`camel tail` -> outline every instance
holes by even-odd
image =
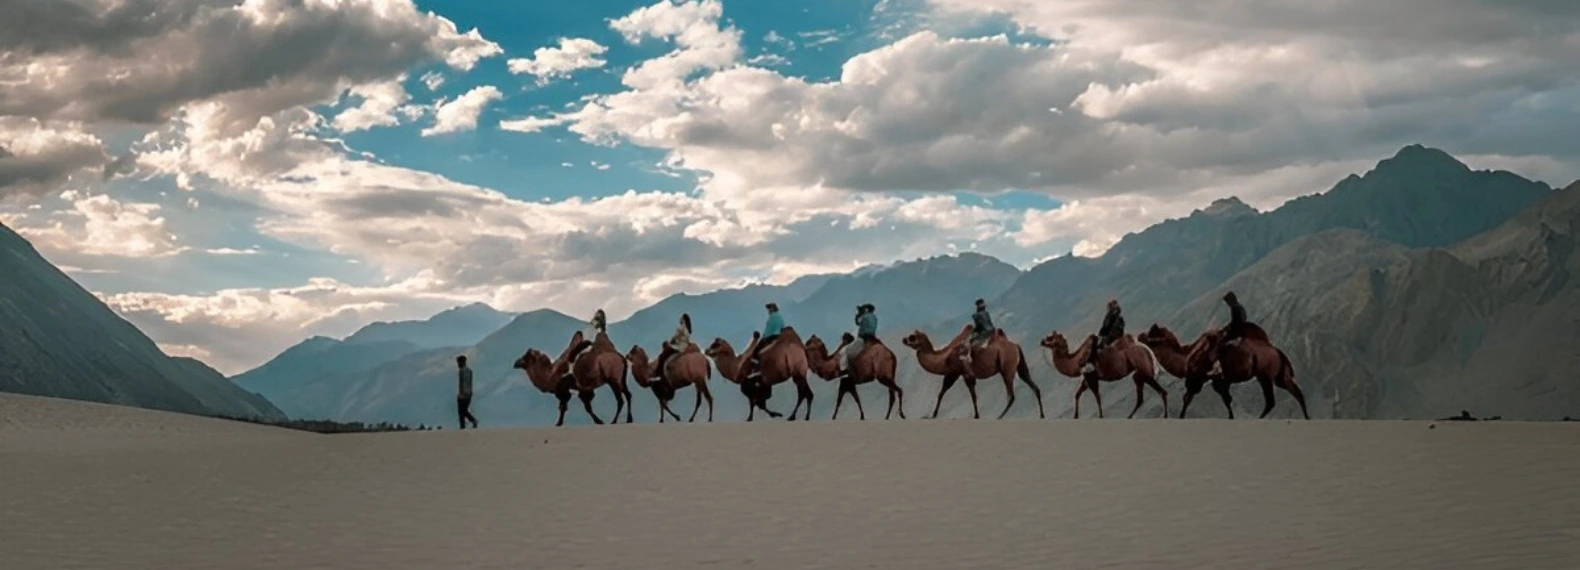
[[[1021,379],[1029,383],[1032,379],[1030,374],[1028,362],[1024,354],[1024,349],[1018,346],[1019,360],[1017,372]]]
[[[1163,375],[1165,372],[1161,365],[1161,362],[1158,358],[1153,350],[1148,346],[1142,343],[1135,343],[1145,350],[1153,367],[1152,373],[1155,378]]]

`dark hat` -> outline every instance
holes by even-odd
[[[984,305],[986,304],[984,299],[979,298],[975,300],[975,304],[978,305]]]
[[[1236,294],[1231,291],[1224,294],[1223,299],[1226,300],[1233,300],[1237,299]]]
[[[778,308],[777,304],[773,302],[768,302],[770,303],[766,303],[765,307],[769,310],[778,310]]]
[[[467,361],[467,357],[464,355],[459,355],[455,358],[458,363],[464,363]]]

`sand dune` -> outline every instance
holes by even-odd
[[[154,412],[8,396],[0,398],[0,565],[9,570],[80,568],[436,569],[443,568],[1202,568],[1580,569],[1580,424],[1375,422],[1214,420],[948,421],[722,424],[423,432],[324,436]]]

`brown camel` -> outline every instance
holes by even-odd
[[[1160,393],[1164,403],[1164,418],[1168,417],[1168,393],[1156,380],[1162,367],[1157,357],[1150,348],[1137,342],[1129,334],[1121,337],[1108,347],[1098,352],[1094,371],[1083,374],[1082,369],[1090,352],[1096,348],[1097,339],[1095,335],[1089,336],[1074,353],[1070,352],[1067,341],[1059,332],[1053,331],[1039,343],[1052,352],[1054,368],[1067,377],[1081,379],[1074,397],[1075,405],[1074,418],[1079,419],[1080,396],[1087,390],[1091,391],[1098,406],[1099,419],[1104,417],[1100,393],[1100,382],[1114,382],[1129,377],[1134,381],[1136,392],[1136,402],[1128,418],[1133,418],[1142,405],[1146,386]]]
[[[1003,419],[1015,402],[1014,380],[1017,373],[1022,381],[1030,387],[1036,397],[1040,418],[1046,418],[1040,390],[1032,380],[1024,353],[1020,346],[1007,338],[1001,329],[996,331],[985,347],[973,350],[969,371],[961,359],[957,348],[970,335],[971,327],[967,325],[960,334],[942,349],[935,349],[929,337],[918,329],[903,339],[902,343],[915,351],[919,363],[928,373],[943,376],[943,383],[931,418],[937,418],[943,397],[957,380],[963,379],[971,398],[973,407],[973,419],[980,419],[977,403],[976,381],[997,375],[1002,378],[1006,388],[1008,402],[998,418]]]
[[[577,387],[575,380],[569,374],[572,362],[586,349],[591,347],[591,343],[585,341],[582,334],[579,330],[572,337],[570,346],[556,359],[551,361],[547,355],[535,349],[529,349],[521,357],[516,360],[513,367],[524,371],[530,383],[545,394],[553,394],[558,399],[558,417],[556,427],[563,425],[569,401],[573,392]],[[602,423],[592,411],[590,395],[584,395],[582,399],[588,413],[598,423]]]
[[[753,421],[756,409],[760,409],[774,418],[779,418],[784,416],[768,408],[767,403],[772,394],[772,387],[762,382],[742,382],[739,371],[745,364],[745,357],[738,355],[730,344],[721,338],[716,338],[704,353],[713,360],[721,377],[738,385],[743,396],[747,399],[749,406],[748,422]]]
[[[665,364],[666,370],[662,380],[655,381],[653,377],[657,375],[656,363],[650,361],[646,352],[639,346],[633,345],[627,356],[633,379],[641,386],[651,389],[660,404],[659,422],[664,424],[666,412],[678,422],[680,418],[670,409],[669,404],[679,390],[688,386],[696,386],[696,404],[688,422],[694,422],[705,398],[709,406],[708,422],[713,422],[713,399],[706,382],[712,373],[712,365],[693,342],[685,351],[667,357]],[[672,350],[667,345],[662,350],[666,352]]]
[[[787,420],[794,421],[804,402],[806,407],[804,420],[809,422],[814,395],[808,382],[809,366],[804,344],[793,327],[784,327],[776,340],[758,352],[758,362],[755,368],[747,362],[737,362],[734,371],[735,381],[742,384],[744,394],[749,384],[759,383],[767,388],[767,393],[771,394],[771,388],[786,381],[793,381],[797,390],[797,402]],[[754,332],[752,341],[742,354],[751,354],[761,340],[761,334]],[[721,348],[729,346],[717,338],[709,351],[710,356],[715,354],[714,348]],[[718,363],[722,374],[725,369],[724,364]],[[754,372],[759,376],[760,380],[752,380]],[[766,405],[766,396],[761,403]],[[716,364],[720,358],[714,356]]]
[[[590,347],[573,360],[571,371],[583,400],[589,404],[588,410],[591,414],[590,403],[598,387],[608,385],[616,400],[617,406],[612,423],[618,424],[621,412],[625,413],[626,423],[634,423],[630,402],[635,403],[626,381],[627,375],[627,361],[604,332],[598,332]],[[602,423],[598,417],[594,415],[595,423]]]
[[[1299,404],[1305,419],[1310,419],[1303,393],[1297,383],[1292,363],[1285,353],[1267,341],[1268,335],[1257,325],[1246,322],[1244,335],[1234,342],[1225,343],[1223,329],[1210,330],[1203,334],[1198,349],[1187,358],[1187,366],[1192,372],[1212,370],[1215,361],[1222,373],[1221,390],[1214,386],[1224,400],[1230,419],[1234,418],[1228,386],[1254,379],[1258,381],[1264,396],[1264,409],[1260,417],[1265,419],[1274,407],[1273,387],[1276,386],[1290,393]]]
[[[1188,357],[1205,345],[1205,337],[1200,337],[1190,345],[1182,345],[1177,337],[1169,329],[1154,323],[1147,331],[1137,336],[1137,340],[1153,350],[1164,370],[1176,377],[1183,379],[1186,388],[1179,417],[1183,419],[1195,396],[1200,393],[1203,387],[1211,383],[1216,391],[1228,401],[1228,384],[1222,381],[1222,374],[1214,362],[1212,368],[1204,373],[1194,373],[1188,365]]]
[[[860,353],[854,356],[854,361],[847,367],[842,351],[854,342],[854,336],[844,332],[841,344],[831,354],[824,342],[815,335],[807,339],[806,348],[810,369],[817,375],[827,380],[840,379],[839,390],[832,419],[836,419],[845,396],[847,392],[857,405],[861,420],[866,419],[856,386],[876,381],[888,390],[889,404],[885,419],[890,419],[898,404],[900,418],[906,419],[903,407],[903,390],[896,384],[897,356],[880,341],[865,344]]]

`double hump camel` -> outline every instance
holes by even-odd
[[[609,385],[617,404],[614,421],[618,423],[621,412],[625,411],[626,423],[633,423],[632,411],[627,403],[632,397],[626,381],[627,363],[605,333],[599,332],[594,341],[586,341],[582,332],[578,331],[573,334],[569,345],[559,358],[552,361],[543,353],[535,349],[530,349],[514,363],[514,368],[523,370],[531,383],[541,391],[555,395],[559,401],[559,417],[555,426],[562,426],[572,390],[576,392],[583,403],[586,411],[596,424],[603,425],[604,421],[594,412],[591,405],[598,387]],[[571,378],[565,378],[568,370]]]
[[[836,404],[832,418],[836,420],[844,398],[848,393],[857,405],[860,419],[865,420],[865,415],[857,390],[858,385],[875,382],[887,388],[890,403],[884,419],[889,420],[898,406],[900,418],[905,419],[903,391],[896,383],[898,360],[894,352],[880,341],[865,342],[859,353],[846,357],[845,352],[855,341],[855,337],[849,333],[844,333],[839,347],[830,352],[824,342],[814,334],[806,343],[806,352],[812,372],[826,380],[840,379]]]
[[[931,417],[936,419],[944,396],[956,382],[963,379],[971,398],[973,409],[973,419],[980,419],[977,401],[976,380],[1000,376],[1006,386],[1007,402],[998,419],[1003,418],[1015,403],[1014,381],[1017,375],[1032,391],[1036,398],[1040,418],[1046,418],[1040,388],[1032,381],[1023,350],[1006,336],[1001,329],[996,330],[985,346],[972,350],[969,368],[960,358],[957,348],[969,337],[972,327],[966,326],[958,336],[942,349],[936,349],[927,334],[917,329],[901,340],[904,345],[914,350],[920,366],[929,373],[943,377],[943,383]]]
[[[1230,386],[1256,379],[1264,396],[1264,408],[1260,417],[1265,418],[1274,408],[1273,386],[1278,387],[1290,393],[1298,403],[1305,419],[1310,419],[1303,393],[1296,381],[1292,363],[1285,353],[1273,345],[1265,331],[1255,324],[1246,322],[1244,332],[1236,342],[1224,343],[1224,329],[1209,329],[1190,345],[1182,345],[1175,334],[1167,328],[1155,324],[1138,339],[1155,350],[1171,373],[1185,379],[1187,390],[1179,417],[1183,418],[1192,399],[1209,381],[1224,403],[1230,419],[1234,418]]]
[[[1168,417],[1168,392],[1156,381],[1162,365],[1150,347],[1139,343],[1130,335],[1123,335],[1106,348],[1098,351],[1093,372],[1082,372],[1091,351],[1096,350],[1097,336],[1091,335],[1072,353],[1065,338],[1055,330],[1042,339],[1040,345],[1051,350],[1053,367],[1065,376],[1080,379],[1074,398],[1075,403],[1074,418],[1079,419],[1080,400],[1083,393],[1090,389],[1098,408],[1098,418],[1104,418],[1099,382],[1114,382],[1129,377],[1134,380],[1136,391],[1136,402],[1128,418],[1133,418],[1142,405],[1146,386],[1159,393],[1164,402],[1164,417]]]
[[[761,340],[761,333],[754,332],[752,340],[745,352],[737,354],[729,343],[721,338],[716,338],[705,352],[715,363],[721,375],[738,384],[751,405],[747,421],[752,421],[758,408],[775,418],[783,416],[767,408],[767,401],[771,395],[772,387],[791,380],[797,389],[797,402],[788,419],[794,421],[804,402],[806,409],[804,419],[809,422],[814,395],[808,382],[809,363],[804,343],[793,327],[784,327],[778,338],[759,352],[758,363],[754,366],[742,355],[751,354]],[[760,379],[755,381],[748,380],[754,371],[760,373]]]
[[[713,421],[713,400],[707,382],[712,373],[712,365],[693,342],[683,351],[669,356],[664,362],[665,369],[662,379],[657,379],[658,372],[656,363],[649,360],[647,353],[639,346],[633,345],[627,356],[633,379],[641,386],[650,389],[660,403],[659,422],[664,423],[666,413],[678,422],[680,418],[668,406],[678,391],[688,386],[695,386],[696,402],[688,422],[694,422],[704,399],[709,405],[708,423]],[[662,351],[672,350],[666,345]]]

